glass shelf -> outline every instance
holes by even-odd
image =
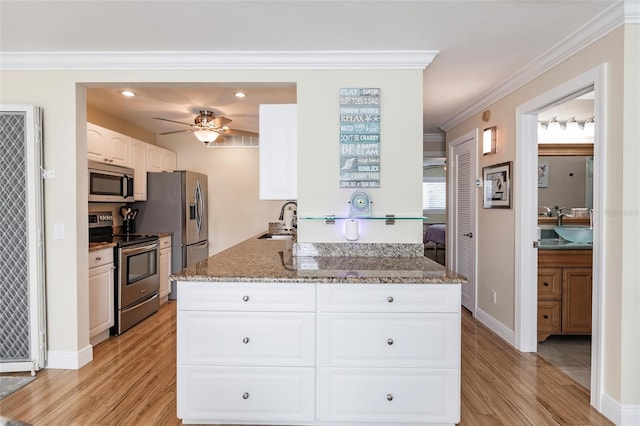
[[[324,220],[328,224],[333,224],[337,220],[347,220],[351,219],[360,220],[384,220],[386,224],[394,224],[396,220],[421,220],[423,221],[429,218],[425,216],[416,217],[396,216],[392,215],[380,216],[340,216],[326,215],[324,216],[312,216],[298,217],[298,220]]]

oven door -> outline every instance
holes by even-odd
[[[116,304],[118,309],[124,309],[143,299],[147,298],[159,291],[159,241],[120,248],[118,259],[119,260],[118,269],[119,278]]]

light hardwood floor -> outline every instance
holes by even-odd
[[[161,307],[159,312],[120,337],[111,338],[94,348],[94,361],[77,371],[45,369],[37,374],[37,379],[0,402],[0,415],[38,425],[181,425],[176,416],[176,350],[176,303],[171,301]],[[611,423],[590,406],[588,391],[536,354],[523,354],[516,351],[464,311],[462,315],[462,387],[461,425],[606,425]]]

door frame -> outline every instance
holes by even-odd
[[[478,152],[479,129],[476,129],[466,133],[454,139],[448,143],[447,156],[447,193],[448,197],[447,210],[446,255],[446,265],[452,269],[455,261],[457,250],[457,229],[454,228],[456,211],[456,194],[457,186],[456,173],[455,171],[457,166],[453,160],[454,148],[459,145],[470,142],[472,146],[470,163],[471,167],[470,173],[474,178],[476,185],[470,193],[470,198],[472,210],[470,217],[472,221],[471,226],[471,231],[473,234],[472,242],[473,274],[472,281],[474,297],[473,316],[476,315],[478,303],[477,292],[477,266],[478,262],[477,253],[477,222],[478,214],[477,191],[474,190],[477,188],[478,177],[477,173],[478,167]]]
[[[595,121],[594,152],[593,221],[594,225],[593,246],[591,379],[591,405],[601,412],[603,374],[604,306],[605,282],[604,278],[605,268],[603,243],[605,232],[604,214],[606,203],[606,197],[604,193],[606,170],[606,125],[607,121],[606,98],[606,62],[568,81],[517,107],[515,112],[516,132],[516,161],[520,166],[515,168],[515,204],[516,216],[515,249],[516,253],[515,284],[515,344],[517,349],[524,352],[537,352],[537,249],[533,245],[537,238],[537,197],[531,197],[531,188],[537,187],[537,113],[576,97],[580,93],[593,89],[594,95],[594,113]]]

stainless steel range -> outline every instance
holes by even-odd
[[[110,333],[118,336],[157,311],[159,306],[159,238],[153,235],[139,234],[113,234],[113,217],[111,212],[97,212],[89,214],[89,242],[110,242],[116,244],[114,255],[115,263],[114,281],[115,285],[115,324]]]

